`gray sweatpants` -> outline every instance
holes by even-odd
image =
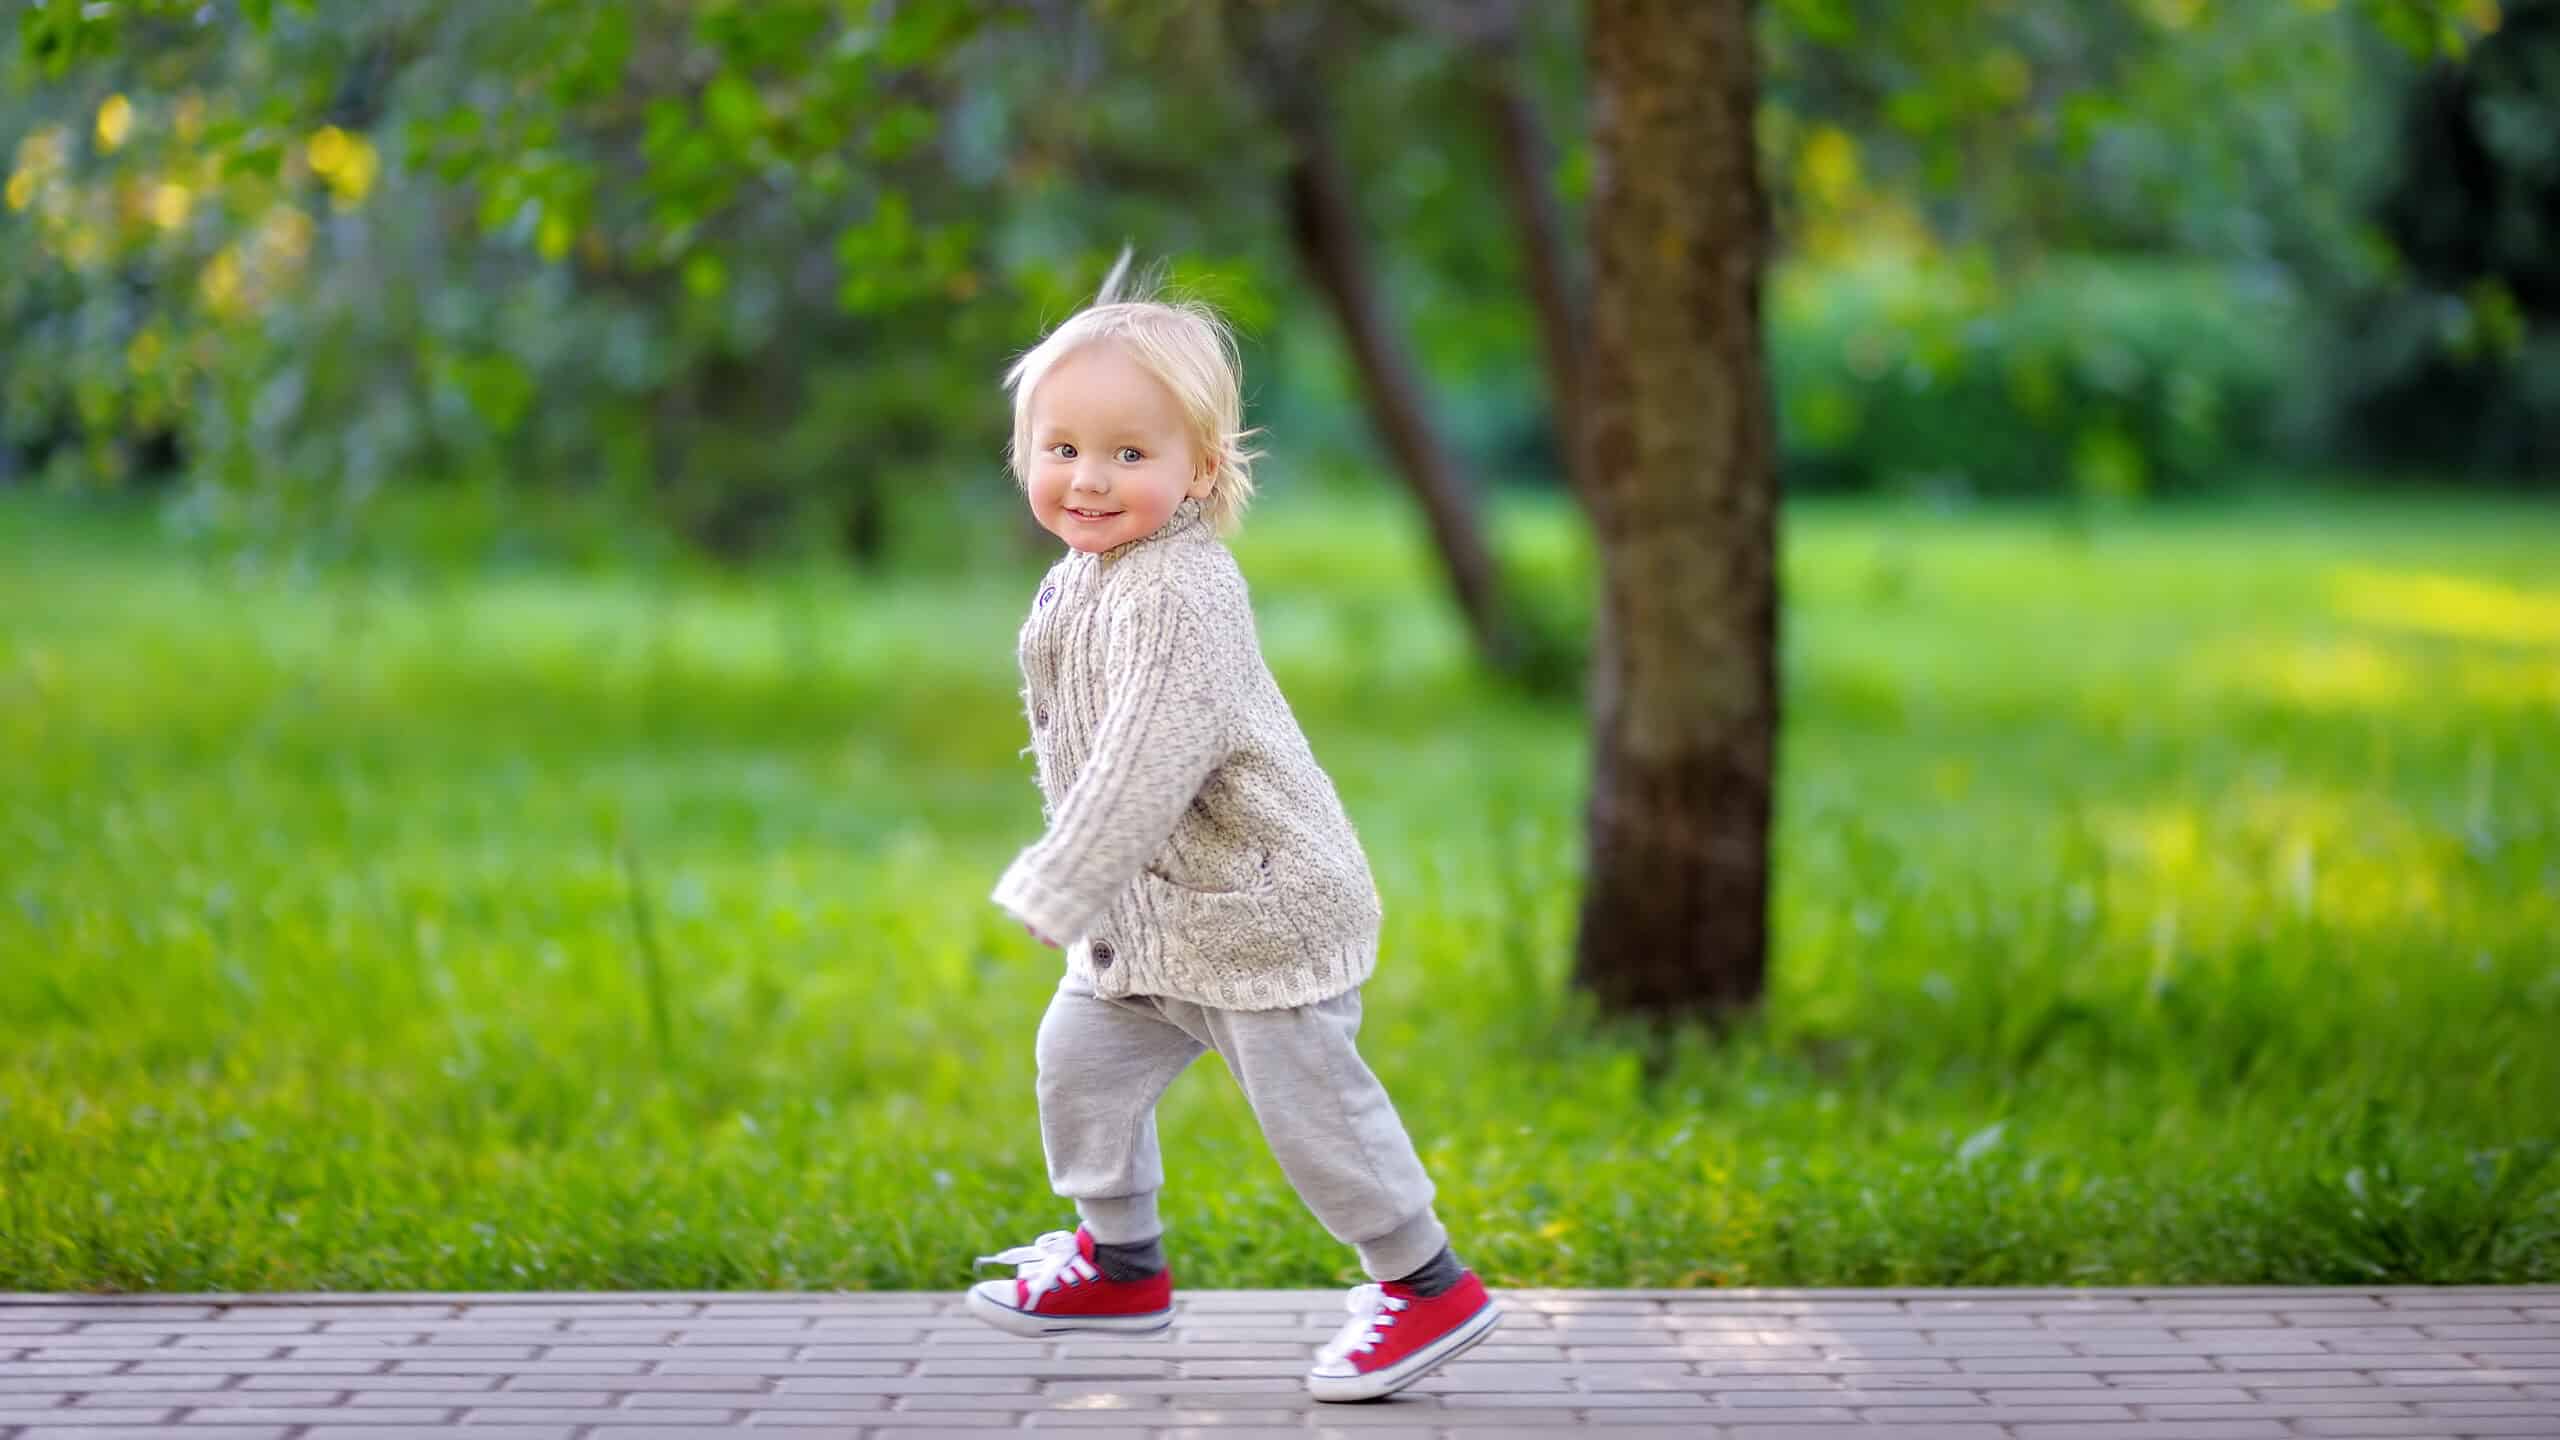
[[[1432,1207],[1435,1191],[1386,1093],[1353,1045],[1362,1015],[1358,988],[1317,1004],[1266,1010],[1230,1010],[1159,996],[1101,997],[1070,971],[1064,974],[1039,1027],[1035,1046],[1039,1116],[1050,1182],[1057,1195],[1074,1200],[1087,1229],[1102,1243],[1137,1244],[1162,1233],[1155,1200],[1164,1178],[1153,1112],[1164,1091],[1204,1050],[1216,1049],[1246,1098],[1288,1181],[1331,1235],[1356,1249],[1365,1272],[1374,1280],[1400,1279],[1434,1258],[1448,1238]]]

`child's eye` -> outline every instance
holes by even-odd
[[[1144,458],[1141,452],[1134,447],[1124,446],[1117,452],[1123,463],[1135,463]]]
[[[1050,453],[1062,459],[1073,459],[1075,454],[1074,448],[1071,442],[1055,442],[1049,448]]]

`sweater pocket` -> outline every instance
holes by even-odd
[[[1144,866],[1144,873],[1169,889],[1200,895],[1255,895],[1269,892],[1274,886],[1269,851],[1259,847],[1244,850],[1197,847],[1186,854],[1169,845]]]
[[[1137,887],[1143,912],[1158,927],[1165,956],[1176,965],[1205,963],[1220,968],[1286,965],[1302,958],[1297,932],[1268,877],[1266,856],[1252,856],[1253,872],[1261,882],[1234,888],[1208,888],[1172,881],[1152,865],[1141,871]]]

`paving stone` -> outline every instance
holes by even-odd
[[[1814,1405],[1818,1406],[1921,1405],[1937,1408],[1978,1404],[1969,1393],[1913,1390],[1899,1392],[1855,1389],[1826,1389],[1795,1391],[1740,1391],[1724,1393],[1720,1398],[1726,1406],[1737,1411],[1761,1407]]]
[[[911,1395],[893,1398],[897,1410],[1002,1410],[1020,1414],[1055,1408],[1066,1401],[1040,1393],[996,1394],[974,1392],[942,1395]],[[1113,1396],[1109,1409],[1164,1409],[1162,1397]],[[893,1397],[871,1397],[888,1406]]]
[[[2018,1425],[2009,1432],[2020,1440],[2169,1440],[2284,1440],[2295,1433],[2279,1420],[2183,1420],[2167,1427],[2152,1425],[2145,1419],[2121,1425]]]
[[[228,1377],[221,1375],[156,1375],[95,1373],[66,1376],[41,1374],[24,1378],[23,1389],[57,1390],[63,1388],[65,1379],[75,1381],[81,1393],[209,1391],[223,1389]],[[11,1383],[21,1378],[14,1375],[9,1367],[0,1367],[0,1395],[20,1386]]]
[[[60,1388],[53,1380],[63,1377],[89,1377],[105,1375],[115,1370],[116,1361],[63,1361],[21,1362],[13,1361],[0,1364],[0,1395],[12,1391],[46,1391]]]
[[[131,1406],[73,1410],[58,1407],[22,1408],[0,1406],[0,1427],[27,1425],[56,1425],[143,1426],[163,1423],[178,1412],[170,1408],[140,1408]]]
[[[1774,1427],[1757,1423],[1729,1426],[1722,1433],[1731,1440],[1880,1440],[1889,1436],[1893,1440],[2010,1440],[1999,1425],[1974,1422],[1951,1422],[1899,1425],[1880,1427],[1863,1423],[1851,1426],[1826,1424],[1790,1427]]]
[[[1967,1422],[2006,1425],[2029,1423],[2074,1423],[2133,1420],[2138,1417],[2132,1407],[2116,1404],[2069,1405],[2053,1404],[1983,1404],[1955,1410],[1940,1407],[1878,1406],[1861,1409],[1860,1414],[1871,1422],[1883,1424]]]
[[[341,1423],[438,1425],[448,1423],[454,1412],[446,1408],[412,1407],[351,1412],[338,1406],[320,1407],[246,1407],[191,1411],[182,1418],[189,1434],[198,1422],[229,1424],[266,1423],[283,1424]]]
[[[155,1322],[173,1322],[210,1319],[220,1313],[215,1306],[157,1302],[128,1305],[120,1304],[67,1302],[55,1307],[25,1309],[13,1303],[0,1313],[15,1318],[37,1318],[79,1324],[136,1320]]]
[[[2276,1401],[2255,1401],[2207,1404],[2140,1404],[2142,1418],[2169,1420],[2212,1419],[2367,1418],[2401,1417],[2419,1412],[2404,1402]]]
[[[876,1395],[1029,1392],[1035,1387],[1032,1381],[1018,1377],[979,1377],[969,1378],[898,1376],[890,1377],[849,1377],[781,1378],[773,1389],[785,1395],[870,1394]]]
[[[672,1440],[676,1436],[691,1433],[704,1433],[701,1427],[685,1430],[652,1427],[627,1423],[598,1424],[582,1432],[587,1440]],[[715,1433],[730,1433],[734,1427],[722,1424]],[[848,1427],[838,1427],[846,1434],[852,1433]],[[464,1436],[468,1437],[472,1432],[465,1431]]]
[[[1165,1440],[1311,1440],[1416,1440],[1440,1440],[1441,1431],[1429,1426],[1390,1425],[1360,1430],[1301,1426],[1285,1428],[1248,1427],[1233,1429],[1221,1426],[1179,1426],[1163,1431]],[[1497,1440],[1501,1437],[1529,1440],[1533,1437],[1553,1437],[1552,1429],[1488,1429],[1477,1433],[1484,1440]],[[1678,1432],[1675,1440],[1702,1440],[1699,1430],[1692,1428]],[[1623,1440],[1654,1440],[1650,1433],[1638,1433]]]
[[[710,1375],[764,1377],[799,1376],[874,1376],[906,1373],[912,1361],[771,1361],[767,1362],[701,1361],[683,1358],[670,1358],[657,1362],[651,1373],[666,1375]]]
[[[2413,1417],[2400,1419],[2308,1419],[2298,1422],[2298,1434],[2314,1436],[2528,1436],[2540,1440],[2550,1440],[2553,1432],[2548,1418],[2467,1418],[2456,1420],[2434,1417]]]
[[[635,1374],[604,1377],[570,1374],[528,1373],[508,1376],[502,1388],[509,1393],[597,1389],[610,1392],[653,1391],[677,1391],[715,1393],[733,1391],[761,1391],[766,1387],[757,1376]]]
[[[2334,1400],[2377,1403],[2414,1403],[2426,1401],[2471,1401],[2525,1398],[2515,1387],[2485,1386],[2403,1386],[2373,1384],[2361,1387],[2332,1386],[2258,1391],[2261,1399]]]
[[[287,1361],[429,1361],[530,1361],[540,1355],[540,1345],[349,1345],[342,1341],[328,1345],[288,1345],[279,1357]]]
[[[91,1427],[50,1423],[28,1425],[18,1432],[16,1440],[169,1440],[178,1431],[158,1425],[129,1426],[113,1425]],[[182,1432],[186,1440],[284,1440],[290,1427],[271,1425],[187,1425]]]
[[[587,1425],[607,1423],[700,1426],[727,1426],[736,1412],[726,1408],[657,1409],[641,1410],[602,1405],[570,1407],[473,1407],[462,1414],[465,1425],[487,1422],[530,1425]]]
[[[2560,1369],[2525,1369],[2507,1366],[2485,1364],[2470,1368],[2386,1369],[2373,1371],[2379,1383],[2406,1385],[2523,1384],[2560,1382]]]
[[[2277,1313],[2269,1310],[2255,1309],[2221,1312],[2197,1309],[2164,1309],[2151,1312],[2146,1319],[2149,1325],[2171,1330],[2254,1329],[2275,1327],[2285,1323]],[[2359,1317],[2359,1323],[2370,1317]]]
[[[2221,1354],[2214,1357],[2223,1368],[2235,1371],[2303,1373],[2326,1371],[2360,1373],[2371,1370],[2379,1362],[2371,1355],[2308,1354],[2266,1354],[2253,1351],[2245,1354]],[[2397,1355],[2407,1353],[2395,1346],[2386,1353]]]
[[[641,1360],[604,1361],[490,1360],[405,1357],[385,1363],[383,1373],[395,1375],[483,1375],[525,1377],[576,1377],[584,1383],[593,1383],[598,1377],[639,1375],[649,1363]]]
[[[1011,1360],[977,1359],[945,1359],[929,1356],[922,1360],[916,1373],[926,1376],[964,1377],[987,1376],[1023,1376],[1037,1380],[1056,1379],[1170,1378],[1175,1368],[1166,1361],[1125,1359],[1071,1361],[1028,1357]]]
[[[331,1423],[312,1426],[301,1432],[300,1440],[456,1440],[457,1435],[467,1436],[467,1440],[569,1440],[577,1433],[571,1426],[519,1426],[507,1425],[475,1426],[464,1432],[442,1424],[432,1427],[380,1427],[367,1425]],[[183,1440],[198,1440],[191,1431]]]
[[[251,1372],[286,1375],[364,1375],[378,1372],[390,1362],[383,1360],[303,1360],[272,1358],[249,1360],[207,1359],[156,1359],[134,1362],[128,1373],[138,1375],[222,1375]]]
[[[418,1392],[477,1391],[495,1389],[502,1375],[413,1375],[381,1374],[351,1378],[345,1381],[351,1403],[367,1403],[364,1397],[371,1395],[396,1395],[404,1397],[393,1403],[418,1403],[408,1397]],[[308,1389],[313,1383],[310,1377],[250,1375],[242,1380],[239,1388],[244,1391],[267,1389]]]
[[[2194,1355],[2167,1355],[2163,1356],[2079,1357],[2048,1358],[2036,1357],[1968,1357],[1957,1362],[1960,1369],[1977,1373],[2064,1372],[2084,1371],[2123,1374],[2139,1372],[2186,1372],[2209,1371],[2215,1368],[2210,1357]]]
[[[338,1406],[347,1392],[333,1389],[251,1390],[245,1388],[194,1392],[182,1397],[185,1404],[191,1408],[260,1406],[304,1408]],[[441,1403],[432,1396],[423,1397],[413,1394],[401,1397],[399,1404],[420,1405]],[[133,1397],[120,1397],[128,1402]]]

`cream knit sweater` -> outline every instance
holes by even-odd
[[[1066,949],[1065,963],[1102,995],[1157,994],[1228,1009],[1267,1009],[1314,1003],[1363,984],[1375,968],[1382,904],[1354,828],[1259,652],[1246,581],[1195,497],[1184,498],[1158,531],[1098,554],[1072,550],[1043,577],[1018,647],[1047,831],[1006,869],[990,898]]]

